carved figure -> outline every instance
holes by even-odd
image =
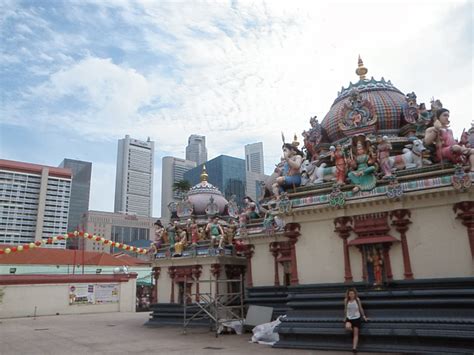
[[[199,233],[199,229],[198,224],[197,224],[195,219],[193,219],[192,221],[191,219],[189,226],[189,230],[191,237],[191,241],[193,245],[196,245],[198,242],[200,238]]]
[[[163,234],[165,230],[165,229],[160,220],[157,220],[154,225],[155,225],[154,235],[155,233],[154,241],[152,244],[155,249],[158,250],[161,246],[163,242]]]
[[[292,144],[288,143],[284,143],[282,147],[283,151],[283,157],[282,159],[284,163],[282,168],[277,167],[276,171],[279,175],[276,180],[272,187],[273,193],[278,200],[279,197],[281,192],[282,192],[287,188],[298,187],[301,183],[301,177],[300,170],[303,160],[303,153],[297,148],[296,141]]]
[[[249,219],[256,219],[260,218],[258,211],[257,205],[250,196],[245,196],[244,200],[245,206],[245,212],[247,215]]]
[[[382,136],[377,136],[377,159],[384,178],[387,178],[392,175],[392,168],[389,157],[392,149],[391,143],[388,140],[387,136],[380,137]]]
[[[373,166],[368,166],[373,164],[373,160],[371,156],[370,143],[364,136],[353,137],[353,145],[352,150],[353,158],[350,163],[354,170],[348,173],[349,180],[355,185],[352,192],[365,191],[370,191],[376,186],[375,167]]]
[[[176,222],[173,223],[175,224],[170,223],[168,224],[167,231],[168,238],[170,249],[174,248],[176,241],[176,231],[178,223]]]
[[[177,231],[178,240],[175,244],[174,246],[175,250],[173,256],[182,256],[182,254],[186,246],[187,242],[187,234],[185,230],[178,228]]]
[[[332,146],[330,148],[330,153],[331,159],[335,164],[335,176],[337,183],[341,184],[345,184],[345,182],[347,171],[347,166],[345,154],[344,152],[341,144],[337,144],[336,147]]]
[[[450,115],[449,110],[443,108],[436,110],[436,120],[433,127],[427,128],[425,136],[425,144],[427,145],[436,144],[436,156],[439,161],[448,161],[456,164],[460,163],[461,164],[468,162],[470,166],[470,171],[474,171],[474,149],[465,146],[461,146],[454,138],[452,130],[448,128],[450,123],[449,119]]]
[[[206,228],[206,232],[209,233],[211,240],[211,244],[214,248],[216,241],[218,244],[218,249],[223,249],[222,246],[224,232],[220,224],[219,223],[219,217],[215,216],[210,223],[207,224]]]
[[[423,163],[430,163],[423,160],[423,153],[426,149],[424,146],[422,141],[416,138],[411,145],[407,145],[408,148],[403,148],[403,154],[394,156],[388,158],[388,162],[391,169],[400,170],[404,169],[419,168],[423,167]]]

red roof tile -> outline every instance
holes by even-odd
[[[26,250],[19,252],[13,252],[9,254],[0,254],[0,264],[15,265],[24,265],[28,264],[41,265],[83,265],[110,266],[138,266],[143,265],[143,261],[139,259],[131,257],[125,258],[118,258],[106,253],[77,250],[39,248],[35,248],[32,250]],[[8,246],[0,246],[3,249]]]

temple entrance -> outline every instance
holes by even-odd
[[[282,262],[283,268],[283,286],[290,286],[291,284],[291,262],[286,261],[288,262]]]
[[[178,303],[180,304],[184,304],[185,296],[187,301],[188,304],[192,302],[191,296],[190,296],[192,288],[192,283],[177,282],[178,288]]]

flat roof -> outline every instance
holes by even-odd
[[[43,169],[46,168],[49,170],[49,176],[64,178],[72,178],[72,170],[67,168],[61,168],[43,165],[29,163],[9,160],[0,159],[0,169],[8,170],[11,171],[41,175]]]

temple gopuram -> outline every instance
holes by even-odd
[[[443,354],[472,353],[474,346],[474,188],[474,126],[466,128],[457,140],[449,126],[451,120],[469,120],[450,116],[449,108],[436,98],[425,104],[413,91],[405,94],[394,86],[390,80],[370,78],[360,57],[356,71],[359,80],[342,89],[320,123],[316,116],[311,119],[300,140],[296,134],[290,142],[282,142],[282,157],[271,177],[265,183],[259,201],[245,200],[245,209],[239,210],[235,201],[227,201],[217,189],[208,183],[205,171],[201,180],[177,206],[167,237],[162,238],[167,227],[158,226],[154,265],[156,286],[154,311],[150,323],[169,324],[180,317],[181,304],[186,300],[186,293],[196,287],[192,281],[201,278],[233,278],[243,275],[246,287],[245,300],[247,305],[273,306],[275,316],[286,315],[277,329],[281,339],[273,346],[285,348],[351,350],[351,336],[344,330],[344,293],[350,286],[357,289],[370,321],[361,327],[359,351]]]

